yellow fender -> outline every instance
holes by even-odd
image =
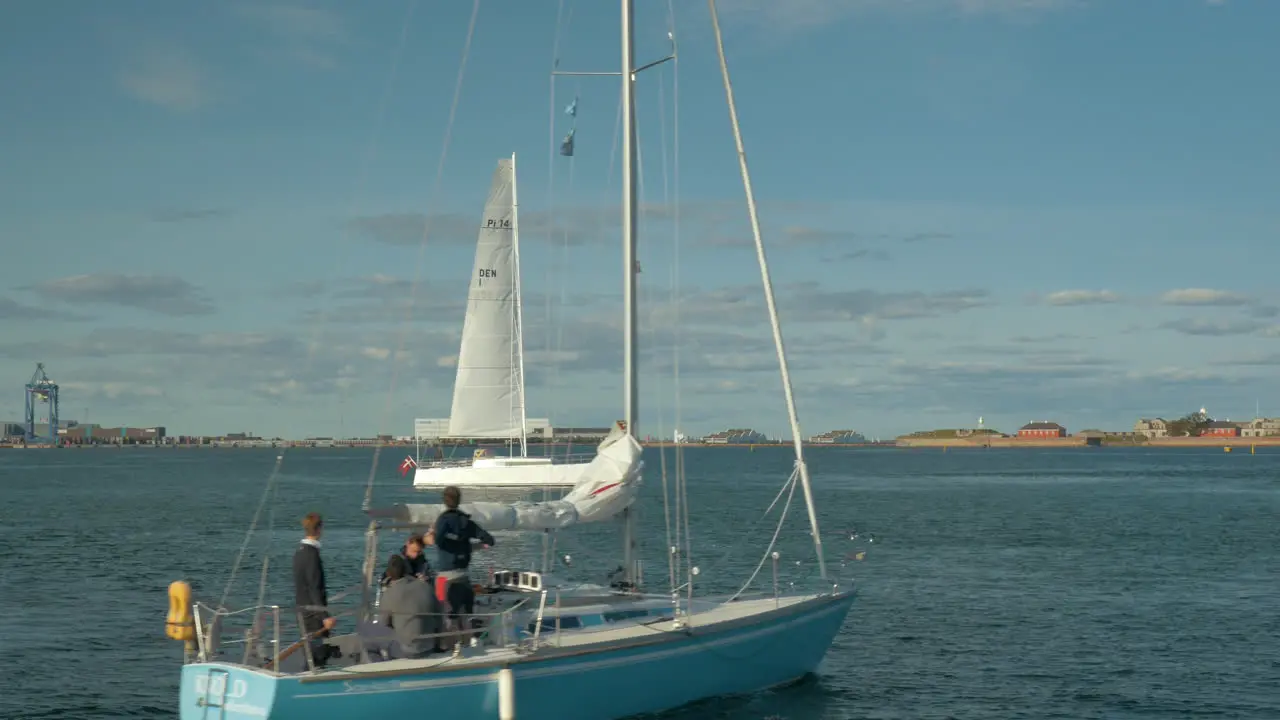
[[[194,624],[192,614],[192,594],[190,585],[184,581],[175,581],[169,585],[169,609],[166,621],[166,635],[173,640],[192,642],[195,638]]]

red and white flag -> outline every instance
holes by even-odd
[[[403,476],[412,469],[417,468],[417,464],[412,456],[407,456],[400,466],[401,474]]]

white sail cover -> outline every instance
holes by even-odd
[[[518,438],[522,436],[524,411],[519,357],[520,345],[518,305],[518,263],[515,249],[516,213],[514,202],[514,159],[501,159],[494,173],[480,229],[460,347],[448,435],[454,438]]]
[[[570,492],[560,500],[537,502],[523,501],[510,503],[492,502],[461,503],[460,509],[468,514],[482,527],[490,531],[516,530],[533,531],[564,528],[574,524],[601,522],[612,518],[627,508],[634,501],[642,481],[641,446],[619,423],[600,445],[595,458],[586,466],[580,479]],[[445,508],[439,504],[408,504],[395,506],[389,510],[370,512],[374,516],[390,518],[399,523],[425,526],[431,525]]]

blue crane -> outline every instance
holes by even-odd
[[[38,363],[35,372],[25,387],[25,438],[28,443],[39,442],[57,443],[59,426],[58,413],[59,402],[58,398],[59,386],[48,378],[43,363]],[[36,410],[38,404],[47,404],[49,408],[48,413],[48,436],[37,435]]]

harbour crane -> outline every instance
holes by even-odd
[[[59,386],[51,380],[46,373],[43,363],[38,363],[36,370],[25,387],[25,438],[28,443],[39,442],[46,442],[57,445],[59,424],[58,415],[59,401],[58,397]],[[48,404],[48,435],[37,434],[37,406],[41,404]]]

